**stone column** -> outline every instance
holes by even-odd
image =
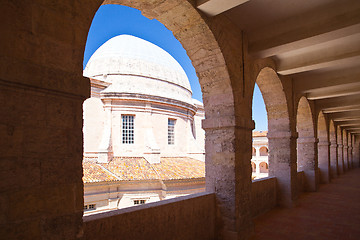
[[[239,126],[229,120],[225,119],[205,119],[202,123],[206,133],[206,167],[206,191],[215,192],[218,211],[218,235],[217,239],[247,239],[251,234],[253,227],[251,208],[251,175],[252,137],[253,122],[243,126]]]
[[[256,166],[256,173],[259,174],[260,174],[260,163],[258,160],[256,164],[255,162]],[[259,176],[259,175],[258,174],[258,176]]]
[[[337,144],[338,161],[338,172],[339,174],[343,174],[344,172],[344,168],[343,153],[343,145],[341,144]]]
[[[338,161],[337,156],[338,158],[337,149],[337,145],[335,141],[330,143],[330,177],[332,178],[336,178],[338,174]]]
[[[317,155],[317,147],[318,139],[313,137],[302,137],[297,139],[297,148],[298,160],[297,162],[299,171],[304,171],[305,181],[305,191],[317,191],[319,182],[318,166]]]
[[[355,167],[360,167],[360,147],[358,138],[355,138],[354,141],[354,163]]]
[[[353,168],[352,153],[352,147],[349,143],[348,148],[348,167],[349,169]]]
[[[290,132],[281,132],[278,131],[274,132],[269,132],[267,136],[268,137],[269,149],[270,149],[268,158],[269,166],[269,177],[276,177],[277,181],[277,196],[279,205],[285,207],[292,207],[296,205],[297,197],[297,178],[296,155],[296,142],[297,134]]]
[[[329,142],[326,140],[328,139],[319,139],[318,148],[318,164],[320,172],[320,182],[323,183],[329,183],[330,181],[330,171],[329,148]]]
[[[344,172],[348,170],[349,169],[348,164],[348,147],[347,145],[343,145],[343,164]]]

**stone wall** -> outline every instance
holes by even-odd
[[[267,178],[263,178],[258,180],[254,180],[252,183],[252,197],[251,206],[253,218],[264,213],[270,210],[275,207],[277,203],[276,194],[276,178],[274,177],[269,177]]]
[[[198,240],[205,239],[215,239],[215,194],[211,193],[200,193],[173,199],[165,200],[160,202],[152,203],[130,208],[84,217],[84,240],[107,239],[107,240],[118,239],[120,235],[122,239],[129,239],[146,240],[150,239],[163,240],[174,239],[179,239],[183,240],[190,239]]]

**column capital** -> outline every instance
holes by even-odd
[[[319,139],[314,137],[299,137],[297,140],[298,143],[318,143],[319,141]]]
[[[342,148],[344,146],[341,144],[337,144],[337,147]]]
[[[330,143],[326,141],[319,141],[318,144],[318,146],[330,146]]]
[[[214,117],[216,118],[203,119],[202,122],[202,128],[205,130],[209,130],[227,128],[238,128],[247,129],[251,131],[255,128],[255,121],[244,118],[237,117],[235,120],[235,117],[223,117],[225,118],[218,117]]]
[[[267,138],[270,139],[284,138],[288,138],[292,139],[290,138],[296,139],[298,138],[298,134],[297,132],[285,131],[271,131],[271,132],[269,131],[267,135]]]

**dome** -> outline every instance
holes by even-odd
[[[191,90],[188,78],[181,66],[169,53],[154,44],[140,38],[128,35],[120,35],[110,39],[97,49],[88,62],[84,71],[84,76],[112,83],[109,87],[102,92],[111,93],[130,93],[143,94],[170,98],[191,103]]]

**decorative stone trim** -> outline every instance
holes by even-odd
[[[318,138],[310,137],[301,137],[297,139],[297,142],[300,143],[318,143],[319,141],[319,139]]]
[[[296,139],[298,138],[298,134],[297,132],[285,131],[277,131],[275,132],[268,132],[267,137],[269,139],[271,139],[286,138],[291,139]]]

